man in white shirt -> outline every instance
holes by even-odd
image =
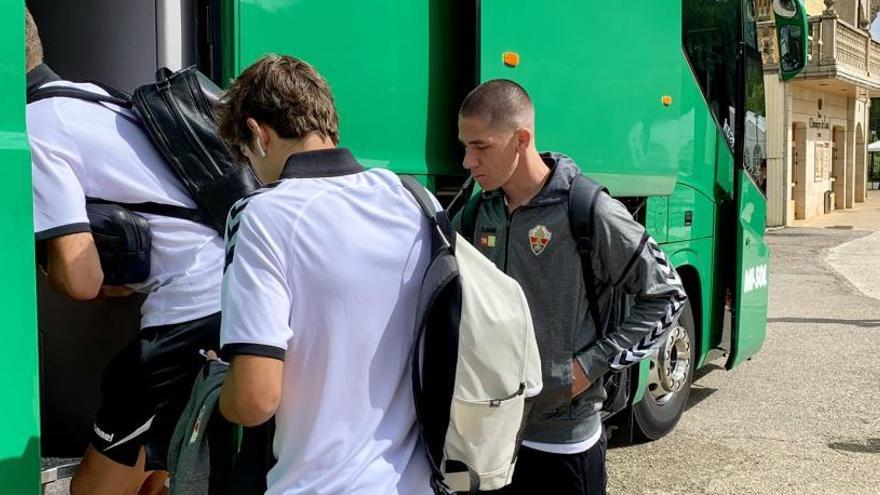
[[[194,202],[127,109],[56,96],[28,104],[26,114],[32,161],[35,236],[39,248],[46,253],[45,268],[51,287],[77,300],[88,300],[99,296],[126,296],[134,290],[148,295],[142,307],[141,333],[109,363],[102,380],[102,404],[96,415],[93,439],[70,485],[73,495],[160,493],[164,490],[167,449],[172,431],[185,405],[198,370],[203,362],[198,349],[219,348],[219,309],[224,251],[221,236],[208,226],[176,218],[144,214],[151,232],[150,275],[144,283],[123,287],[103,286],[104,277],[86,210],[86,197],[126,203],[152,202],[195,209]],[[91,84],[76,84],[63,80],[43,63],[42,47],[36,26],[28,11],[26,25],[28,94],[46,86],[69,86],[104,94],[103,89]]]
[[[260,60],[243,72],[230,90],[221,120],[221,132],[234,149],[241,150],[268,186],[233,206],[227,224],[227,264],[223,285],[222,357],[231,363],[220,397],[220,410],[227,419],[248,426],[260,425],[275,416],[274,454],[278,461],[267,476],[268,494],[430,494],[427,461],[419,439],[408,364],[420,283],[429,262],[431,238],[428,222],[396,176],[387,170],[364,170],[347,149],[338,148],[338,117],[327,82],[308,64],[292,57],[271,55]]]

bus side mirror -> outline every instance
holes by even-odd
[[[800,0],[773,0],[772,4],[774,13],[779,49],[779,62],[782,80],[786,81],[794,77],[804,69],[807,61],[808,29],[808,22],[806,10]]]

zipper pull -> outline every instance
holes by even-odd
[[[510,395],[504,398],[500,399],[494,399],[489,401],[489,407],[500,407],[501,403],[505,401],[509,400],[524,394],[525,384],[521,383],[517,391]]]

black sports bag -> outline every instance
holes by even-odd
[[[103,285],[123,285],[143,282],[150,276],[150,260],[151,238],[149,226],[146,219],[121,206],[114,204],[89,202],[86,207],[91,230],[100,260],[101,267],[104,273]]]
[[[102,85],[110,96],[64,86],[52,86],[40,88],[28,94],[28,103],[51,97],[66,97],[133,109],[139,118],[135,123],[144,129],[197,205],[197,210],[155,203],[115,203],[133,211],[182,218],[209,225],[223,235],[228,210],[235,202],[261,186],[249,164],[237,162],[228,148],[218,135],[218,127],[213,110],[222,94],[222,90],[193,66],[176,72],[163,68],[157,71],[156,83],[139,86],[132,97],[121,91]]]
[[[157,83],[138,87],[133,94],[133,105],[152,140],[180,179],[190,192],[191,196],[219,233],[223,234],[229,209],[238,200],[260,187],[260,182],[249,165],[236,162],[227,146],[218,135],[218,127],[213,111],[222,91],[209,79],[191,66],[175,73],[166,68],[157,71]]]

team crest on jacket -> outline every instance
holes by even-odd
[[[529,239],[531,250],[536,257],[541,254],[549,244],[551,240],[552,234],[544,225],[537,225],[529,231]]]

